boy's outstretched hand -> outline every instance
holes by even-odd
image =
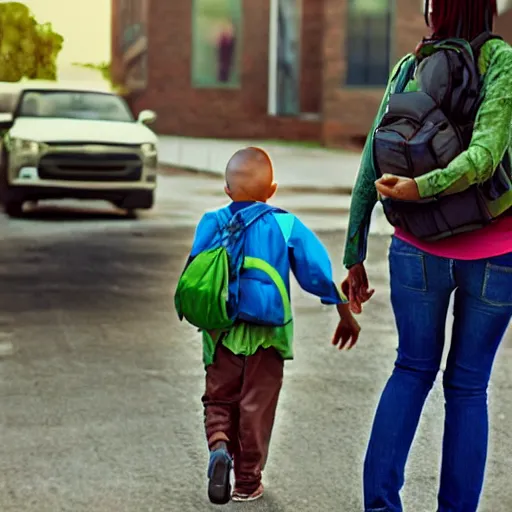
[[[349,351],[357,342],[361,328],[351,312],[349,304],[338,304],[337,309],[340,316],[340,319],[332,340],[332,344],[341,350],[346,347]]]

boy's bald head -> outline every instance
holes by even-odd
[[[238,151],[232,156],[227,165],[225,174],[226,178],[226,192],[234,201],[258,201],[265,202],[273,195],[277,187],[273,180],[273,166],[269,156],[263,149],[252,147],[248,147]]]

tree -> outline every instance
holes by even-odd
[[[97,71],[101,74],[102,78],[110,84],[114,91],[120,94],[125,94],[126,92],[125,87],[121,84],[116,81],[113,77],[111,63],[104,61],[96,64],[94,63],[73,63],[74,66]]]
[[[111,70],[111,64],[108,62],[102,62],[98,64],[90,63],[73,63],[74,66],[97,71],[101,73],[103,79],[104,79],[113,85],[113,82]]]
[[[30,11],[24,4],[17,2],[0,3],[0,81],[16,82],[24,78],[56,80],[57,76],[57,57],[63,45],[63,37],[53,30],[51,23],[39,24]]]

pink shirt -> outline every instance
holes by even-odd
[[[497,220],[488,226],[479,230],[454,236],[446,239],[434,242],[427,242],[419,240],[406,232],[398,228],[395,231],[395,236],[399,239],[427,253],[437,256],[451,259],[470,260],[487,259],[505,254],[512,253],[512,215],[508,215]]]

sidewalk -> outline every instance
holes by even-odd
[[[334,194],[350,194],[356,177],[360,160],[360,155],[355,153],[333,150],[272,143],[262,144],[257,142],[232,140],[200,139],[166,136],[159,136],[159,160],[162,165],[176,167],[199,172],[222,176],[229,158],[239,149],[251,145],[262,145],[269,153],[274,163],[278,182],[281,190],[327,193]]]

